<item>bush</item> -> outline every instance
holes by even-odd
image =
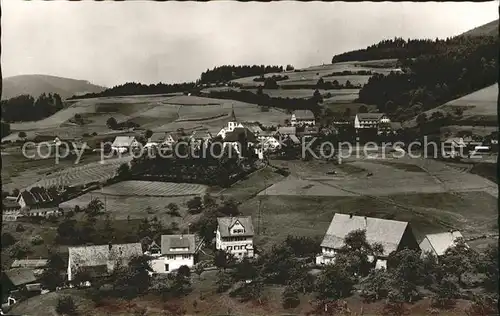
[[[63,296],[58,299],[56,307],[56,312],[61,315],[65,314],[66,315],[76,315],[77,313],[76,309],[76,305],[72,297],[70,296]]]
[[[14,237],[10,233],[6,232],[4,233],[2,233],[2,248],[5,248],[10,246],[14,244],[15,244],[16,241]]]
[[[18,242],[14,244],[10,250],[10,256],[17,259],[20,259],[24,257],[29,253],[30,253],[30,249],[29,248],[25,243]]]
[[[18,224],[16,227],[16,232],[24,232],[25,230],[24,226],[22,224]]]
[[[32,245],[40,245],[44,243],[44,242],[43,238],[39,235],[36,235],[30,238],[32,239],[30,240]]]
[[[190,277],[191,272],[189,267],[185,265],[181,265],[183,266],[180,266],[177,272],[177,274],[185,277]]]
[[[285,309],[289,308],[293,308],[299,305],[300,303],[300,299],[299,299],[297,290],[289,286],[287,287],[286,287],[282,295],[282,304]]]

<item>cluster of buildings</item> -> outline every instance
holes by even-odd
[[[60,198],[59,193],[53,189],[47,189],[43,187],[32,187],[32,188],[21,191],[18,196],[9,196],[2,199],[2,220],[7,221],[15,221],[22,217],[33,217],[37,216],[40,217],[59,216],[63,213],[59,210],[58,205]]]
[[[233,109],[229,116],[229,122],[217,132],[212,133],[207,130],[196,130],[189,134],[174,132],[159,132],[153,133],[144,146],[146,148],[160,148],[164,146],[173,146],[176,142],[183,141],[200,146],[210,140],[218,139],[222,141],[224,147],[231,145],[240,156],[243,152],[242,143],[242,139],[251,147],[257,156],[262,159],[265,152],[269,150],[275,150],[281,146],[279,139],[284,136],[289,137],[296,143],[300,143],[298,137],[305,135],[317,135],[319,131],[315,127],[316,122],[313,112],[305,110],[292,112],[289,126],[280,127],[276,130],[264,130],[258,123],[242,122],[237,119]],[[134,136],[117,136],[110,147],[114,152],[121,153],[134,150],[141,145]],[[298,127],[303,127],[304,131],[296,132]]]
[[[371,263],[375,260],[375,268],[387,268],[387,260],[390,253],[399,251],[403,249],[408,249],[421,251],[421,255],[425,256],[430,253],[438,258],[443,255],[447,249],[455,245],[457,238],[463,238],[462,234],[458,231],[451,230],[447,232],[426,235],[419,245],[414,235],[410,223],[406,222],[393,220],[348,214],[336,213],[333,218],[328,228],[321,245],[321,253],[316,258],[316,264],[323,265],[335,262],[336,255],[345,249],[345,238],[350,232],[363,229],[366,233],[366,239],[368,243],[372,245],[377,243],[383,246],[383,253],[376,258],[372,257],[368,258]]]
[[[199,240],[194,234],[178,234],[176,235],[162,235],[159,242],[152,240],[147,246],[139,243],[96,245],[87,245],[68,247],[68,255],[66,280],[71,284],[78,279],[78,273],[84,273],[92,278],[107,277],[117,266],[126,266],[135,257],[146,255],[150,257],[150,265],[154,274],[166,274],[177,270],[182,266],[195,267],[197,254],[203,244],[203,240]],[[217,217],[218,226],[216,232],[216,249],[225,251],[232,254],[237,259],[254,256],[253,240],[254,232],[251,217]],[[42,289],[40,282],[40,278],[43,272],[48,266],[48,259],[23,259],[14,261],[9,269],[2,273],[2,284],[3,290],[8,291],[12,297],[18,297],[17,293],[37,295],[41,293]],[[86,280],[82,285],[89,285]]]

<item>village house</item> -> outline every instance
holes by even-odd
[[[165,138],[164,143],[166,145],[171,146],[176,143],[179,139],[180,138],[178,133],[167,133]]]
[[[14,269],[10,269],[3,272],[1,277],[2,293],[9,293],[17,297],[19,293],[23,296],[27,295],[29,296],[33,295],[40,294],[41,290],[41,285],[38,280],[34,273],[33,269],[27,268],[18,268]]]
[[[366,230],[366,241],[371,244],[379,243],[383,246],[384,250],[383,254],[376,261],[375,268],[386,268],[387,262],[387,258],[391,252],[401,250],[405,248],[414,249],[419,249],[419,246],[414,236],[409,223],[400,221],[391,220],[362,216],[355,216],[351,214],[346,214],[336,213],[333,218],[321,244],[322,254],[316,258],[317,265],[333,263],[337,252],[345,245],[344,240],[349,233],[356,230]],[[374,257],[369,257],[370,262],[374,260]]]
[[[377,133],[379,135],[385,134],[386,135],[395,134],[402,130],[402,126],[401,122],[391,122],[393,121],[386,123],[380,123],[378,128]]]
[[[284,127],[280,127],[278,128],[276,133],[279,135],[296,135],[296,127],[292,127],[286,126]]]
[[[233,255],[237,258],[240,259],[244,257],[254,257],[254,252],[253,241],[254,231],[251,216],[243,217],[217,217],[216,244],[216,249],[225,251]]]
[[[112,151],[119,153],[122,153],[133,150],[135,148],[140,146],[140,143],[136,140],[134,136],[117,136],[113,142],[111,146]]]
[[[212,137],[211,133],[207,130],[195,130],[189,137],[189,142],[194,143],[198,148],[202,146],[201,145],[212,139]]]
[[[20,205],[21,208],[30,207],[40,207],[50,205],[57,203],[58,197],[56,191],[52,190],[48,190],[42,187],[33,187],[30,189],[21,191],[19,195],[15,201]]]
[[[389,118],[383,113],[357,113],[354,119],[354,127],[356,130],[363,129],[375,129],[378,131],[380,124],[387,124],[391,122]]]
[[[297,110],[292,113],[290,122],[291,126],[302,126],[306,125],[310,126],[314,126],[316,123],[315,117],[313,112],[309,110]]]
[[[22,268],[27,269],[31,269],[36,277],[39,277],[48,266],[48,259],[43,259],[39,258],[41,259],[18,259],[13,262],[10,267],[12,269],[17,269]]]
[[[258,141],[254,134],[250,130],[245,127],[235,127],[231,132],[227,132],[223,140],[224,148],[227,146],[231,146],[235,149],[236,153],[240,156],[242,155],[242,146],[244,146],[244,142],[246,142],[248,147],[256,145]]]
[[[19,203],[18,202],[17,203],[15,198],[13,199],[9,199],[7,198],[2,200],[2,220],[5,221],[16,221],[20,214],[21,207]]]
[[[20,217],[44,217],[46,218],[52,216],[61,216],[63,215],[63,211],[58,207],[40,207],[42,208],[34,207],[26,207],[21,209],[19,218]]]
[[[224,127],[218,132],[217,136],[221,136],[223,140],[224,139],[226,138],[226,134],[232,132],[237,128],[243,128],[244,126],[239,122],[238,121],[235,114],[234,109],[232,109],[229,122],[228,122],[226,127]]]
[[[468,149],[467,151],[467,146],[464,141],[463,138],[459,137],[450,137],[445,140],[442,144],[442,146],[440,154],[444,157],[449,158],[464,157],[467,155]]]
[[[426,235],[420,244],[420,248],[422,251],[422,257],[428,255],[429,253],[437,257],[443,256],[447,249],[454,246],[458,238],[463,238],[462,234],[458,231],[453,231],[439,233]]]
[[[150,138],[148,138],[145,148],[159,147],[160,146],[164,144],[165,144],[166,138],[167,137],[166,133],[163,133],[159,132],[157,133],[153,133]]]
[[[126,244],[118,244],[100,245],[84,246],[68,247],[68,262],[67,273],[68,281],[72,281],[77,273],[81,271],[87,272],[93,277],[100,277],[108,275],[112,272],[117,265],[127,265],[132,258],[134,257],[143,255],[142,247],[140,243],[130,243]]]
[[[194,258],[196,250],[195,235],[193,234],[189,234],[185,235],[161,235],[161,248],[154,241],[150,246],[147,253],[153,257],[150,263],[154,273],[169,273],[178,269],[184,265],[190,268],[194,266]]]

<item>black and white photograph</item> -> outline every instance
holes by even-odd
[[[265,2],[211,1],[45,1],[1,0],[1,177],[2,195],[1,254],[1,316],[417,316],[499,316],[498,113],[499,1],[471,2],[319,2],[277,1]]]

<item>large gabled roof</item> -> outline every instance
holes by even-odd
[[[257,138],[255,136],[248,128],[243,127],[238,127],[233,130],[233,131],[226,133],[224,140],[226,142],[237,142],[241,140],[243,138],[247,140],[249,142],[257,142]]]
[[[463,238],[462,234],[458,231],[454,231],[450,232],[441,233],[433,234],[429,234],[425,237],[429,242],[432,247],[436,253],[437,257],[443,255],[447,249],[454,246],[457,238]]]
[[[142,249],[142,245],[139,243],[130,243],[126,244],[98,245],[87,246],[68,247],[69,258],[73,266],[83,267],[100,266],[106,265],[110,262],[116,262],[127,263],[133,256],[140,256],[143,254]]]
[[[386,115],[383,113],[358,113],[357,116],[359,120],[378,120],[382,118],[382,117]]]
[[[113,142],[112,145],[112,147],[127,147],[131,146],[135,139],[135,137],[133,136],[117,136]]]
[[[238,222],[244,227],[245,231],[243,234],[238,234],[237,236],[254,236],[254,230],[252,220],[250,216],[239,216],[237,217],[217,217],[218,227],[219,231],[222,237],[228,237],[232,236],[230,233],[230,228],[234,226],[234,224]]]
[[[37,280],[32,269],[26,268],[19,268],[15,269],[11,269],[4,272],[5,275],[14,286],[19,286],[24,285],[30,283],[36,282]]]
[[[369,217],[357,216],[353,216],[346,214],[336,213],[333,218],[322,242],[320,246],[336,249],[340,249],[345,245],[344,238],[351,232],[357,230],[366,230],[366,239],[370,244],[379,243],[384,247],[384,255],[388,255],[393,251],[397,250],[399,244],[408,225],[408,223],[406,222]]]
[[[314,120],[315,118],[314,113],[310,110],[297,110],[293,112],[293,114],[297,120]]]
[[[188,234],[186,235],[161,235],[161,251],[162,255],[179,254],[195,254],[195,234]],[[172,248],[180,248],[182,249],[175,250]],[[187,250],[183,249],[187,248]]]

